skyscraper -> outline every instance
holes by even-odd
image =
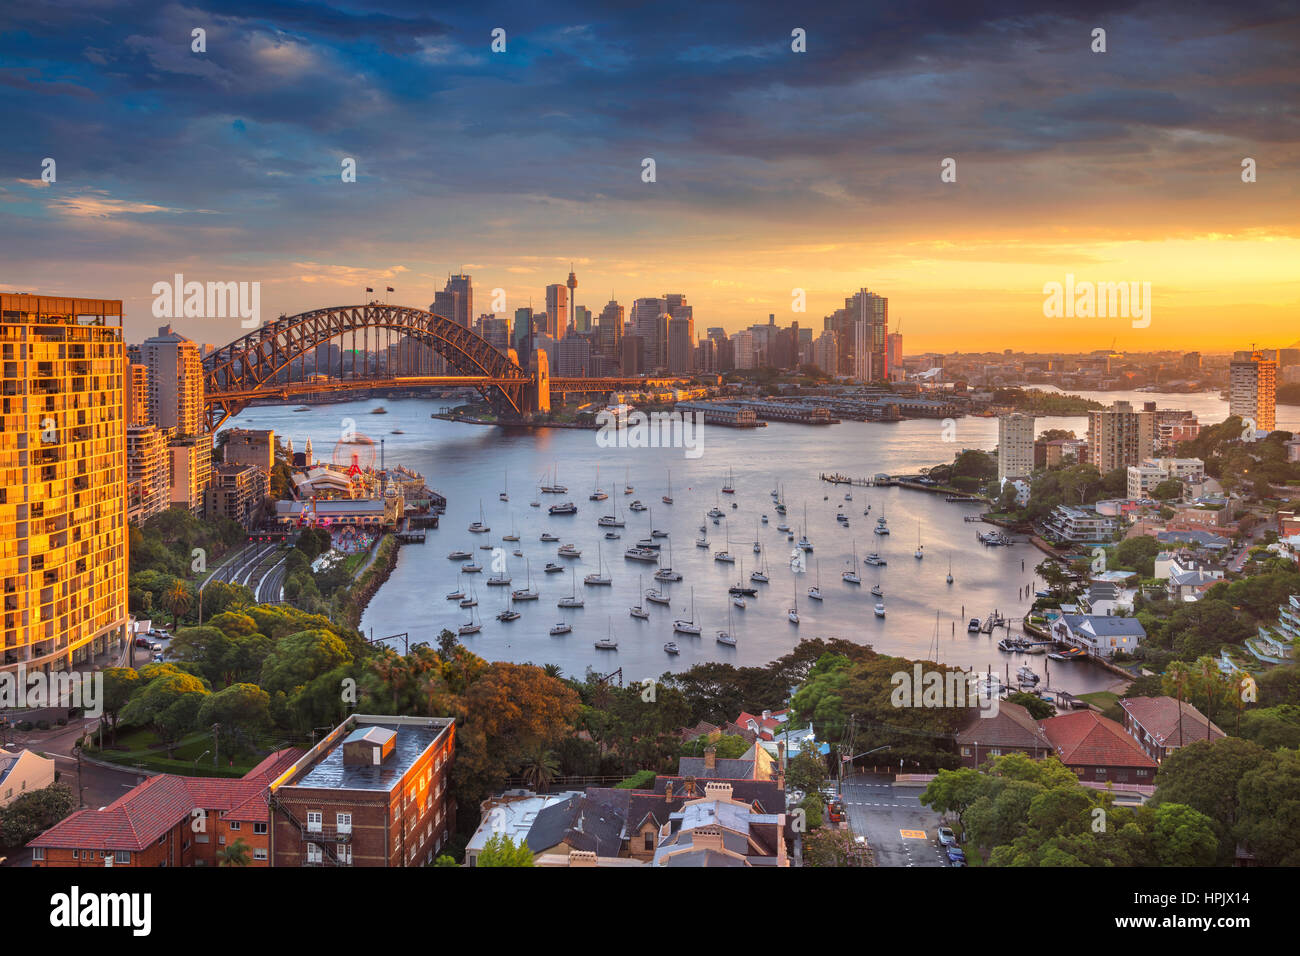
[[[564,337],[568,323],[568,313],[569,289],[563,284],[556,283],[546,286],[546,333],[558,340]]]
[[[469,329],[473,313],[473,293],[471,276],[467,274],[455,274],[448,278],[444,291],[457,294],[455,314],[446,316],[464,327]]]
[[[660,366],[659,357],[661,349],[666,346],[666,317],[660,323],[660,317],[666,314],[667,302],[663,298],[639,298],[634,301],[629,319],[635,329],[636,334],[642,341],[643,352],[640,362],[641,369],[649,372]],[[662,323],[665,335],[661,336],[658,332]]]
[[[1089,411],[1088,442],[1088,459],[1104,475],[1112,470],[1138,464],[1153,453],[1155,437],[1155,413],[1148,410],[1138,411],[1127,401],[1116,401],[1110,408]]]
[[[1253,423],[1254,429],[1269,432],[1275,430],[1277,363],[1264,358],[1260,351],[1253,351],[1247,359],[1230,362],[1229,414],[1241,417],[1244,422]]]
[[[999,417],[998,440],[998,478],[1000,482],[1008,479],[1028,477],[1033,472],[1034,460],[1035,419],[1032,415],[1013,413]]]
[[[0,671],[24,666],[29,672],[70,668],[126,640],[127,596],[126,352],[122,338],[122,301],[0,294],[0,466],[0,581],[5,597],[0,629]]]
[[[688,315],[670,318],[667,324],[667,367],[669,372],[675,374],[686,374],[694,371],[694,360],[695,338],[693,327],[693,319]]]
[[[601,312],[598,321],[598,339],[600,351],[609,359],[621,363],[623,329],[625,321],[624,307],[612,298]]]
[[[889,369],[887,350],[888,300],[864,288],[845,302],[851,316],[853,336],[852,377],[865,381],[880,381],[888,379]]]
[[[571,270],[567,278],[566,285],[568,291],[569,313],[567,324],[569,330],[576,330],[576,300],[575,293],[577,285],[576,275],[572,270],[572,265]]]
[[[150,408],[153,423],[168,436],[170,503],[198,514],[203,508],[205,494],[211,475],[212,435],[203,433],[204,391],[201,360],[196,344],[167,326],[159,329],[158,335],[146,340],[142,346],[142,356],[148,368]]]

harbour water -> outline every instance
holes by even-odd
[[[894,487],[850,488],[818,480],[823,471],[859,476],[907,472],[949,460],[961,449],[995,447],[997,419],[958,418],[954,442],[945,442],[942,422],[931,420],[810,426],[774,423],[755,431],[706,427],[701,456],[689,459],[683,449],[599,447],[595,431],[472,426],[431,419],[435,401],[387,399],[316,406],[298,413],[289,406],[252,407],[234,422],[240,427],[273,428],[300,450],[310,436],[317,459],[346,463],[356,446],[340,444],[347,419],[384,449],[385,461],[417,469],[448,501],[447,512],[423,545],[404,546],[392,575],[371,602],[361,624],[368,637],[407,632],[411,641],[434,642],[439,632],[467,622],[470,614],[444,595],[462,589],[476,594],[482,631],[461,640],[486,659],[558,664],[566,674],[623,669],[624,680],[640,680],[710,660],[760,666],[788,652],[802,637],[845,638],[913,659],[929,658],[938,619],[939,657],[945,664],[1002,674],[1026,662],[1056,686],[1079,693],[1112,686],[1115,675],[1087,663],[999,653],[995,637],[967,634],[967,619],[998,611],[1018,624],[1032,600],[1033,569],[1043,555],[1030,544],[986,548],[975,537],[990,526],[962,520],[980,507],[946,502],[943,496]],[[1191,408],[1212,424],[1227,414],[1218,396],[1100,393],[1097,399],[1157,400],[1162,407]],[[653,529],[670,532],[658,540],[667,563],[684,576],[678,584],[652,580],[656,565],[624,559],[624,552]],[[540,600],[514,604],[522,617],[510,623],[494,619],[508,603],[510,589],[527,587],[527,557]],[[505,548],[511,587],[486,587],[492,555],[481,544]],[[743,610],[731,606],[728,587],[740,580],[759,590]],[[692,590],[701,636],[673,635],[673,620],[691,617]],[[471,550],[484,573],[459,575],[452,550]],[[597,519],[610,513],[625,521],[618,540],[606,540]],[[1038,428],[1087,429],[1084,418],[1039,419]],[[813,551],[791,567],[805,515]],[[583,586],[583,576],[596,571],[601,556],[612,587]],[[571,593],[574,577],[585,608],[561,610],[555,602]],[[645,603],[638,594],[654,586],[671,596],[670,606]],[[862,584],[843,583],[840,573],[852,566],[855,544]],[[549,516],[546,508],[567,500],[577,504],[577,515]],[[538,490],[554,473],[568,494],[543,494]],[[771,583],[751,585],[749,575],[762,559]],[[598,651],[593,643],[612,631],[618,650]],[[481,508],[490,534],[467,532]],[[788,515],[778,516],[769,492],[780,488]],[[878,552],[889,564],[877,568],[860,562],[868,552]],[[556,556],[565,542],[582,550],[579,560]],[[716,631],[730,628],[736,647],[716,642]],[[879,515],[886,516],[891,535],[872,534]],[[632,619],[628,607],[641,603],[650,620]],[[598,470],[605,501],[590,501]],[[728,548],[736,564],[715,562],[714,552]],[[565,565],[566,573],[543,574],[547,561]],[[819,575],[823,601],[806,597]],[[552,637],[550,627],[564,621],[573,631]],[[716,505],[726,514],[715,524],[705,513]],[[800,625],[790,623],[786,612],[797,602]],[[703,523],[710,547],[695,546]],[[720,492],[732,472],[736,494]],[[791,527],[795,542],[776,529],[784,521]],[[679,645],[679,656],[665,654],[665,641]],[[540,542],[543,532],[555,533],[559,542]],[[876,601],[885,604],[885,618],[873,614]],[[868,590],[879,582],[884,592],[880,599]],[[649,510],[629,511],[633,499]],[[514,529],[518,543],[501,540]],[[835,519],[842,507],[848,526]],[[382,404],[388,414],[369,414]]]

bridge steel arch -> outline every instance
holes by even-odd
[[[281,317],[212,352],[203,360],[208,431],[215,431],[227,419],[247,407],[253,391],[275,392],[279,374],[320,345],[359,330],[382,329],[398,332],[424,344],[443,356],[458,374],[494,381],[473,383],[503,416],[522,417],[534,408],[533,383],[531,375],[481,336],[441,315],[406,306],[372,303],[365,305],[337,306]]]

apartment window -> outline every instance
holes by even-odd
[[[307,816],[307,830],[310,832],[321,832],[322,829],[323,815],[321,811],[308,811]]]
[[[240,823],[236,821],[231,821],[233,822],[229,822],[228,826],[231,831],[239,831],[241,827]]]
[[[265,835],[268,831],[268,824],[255,822],[253,825],[253,831],[254,835]]]
[[[131,855],[129,851],[115,851],[115,863],[130,863],[131,859]]]
[[[256,848],[253,852],[253,860],[264,861],[268,859],[268,854],[266,848]]]
[[[336,813],[336,824],[338,833],[351,833],[352,817],[351,813]]]
[[[33,861],[45,861],[45,852],[44,848],[38,848],[33,848]]]

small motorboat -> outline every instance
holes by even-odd
[[[471,552],[460,550],[456,550],[448,554],[448,559],[456,561],[461,561],[470,559],[473,556]]]
[[[731,598],[733,606],[744,610],[747,606],[746,598],[742,595],[735,595]]]
[[[671,641],[664,643],[664,648],[665,652],[671,655],[676,655],[680,653],[679,648],[676,642]]]
[[[545,542],[555,542],[560,540],[558,536],[548,532],[543,532],[540,537],[540,541]]]
[[[870,591],[874,596],[881,597],[883,596],[883,590],[880,584],[876,584],[871,587]]]
[[[874,612],[877,617],[882,618],[886,616],[885,604],[877,602],[874,607]]]
[[[557,554],[561,557],[572,557],[576,558],[581,556],[581,552],[574,544],[565,544],[558,549]]]
[[[563,566],[549,561],[544,567],[544,573],[548,574],[561,572],[565,569]]]
[[[552,636],[565,634],[571,632],[572,628],[570,624],[562,622],[551,627],[549,632]]]
[[[968,632],[977,633],[981,630],[981,623],[979,619],[975,617],[971,617],[968,622]]]
[[[810,599],[819,601],[823,600],[823,597],[819,587],[815,585],[807,588],[807,595]]]
[[[465,573],[480,573],[482,570],[482,566],[472,562],[471,563],[465,564],[461,566],[461,571]]]
[[[621,539],[621,535],[617,532],[613,531],[607,531],[604,536],[606,540],[617,540]]]

